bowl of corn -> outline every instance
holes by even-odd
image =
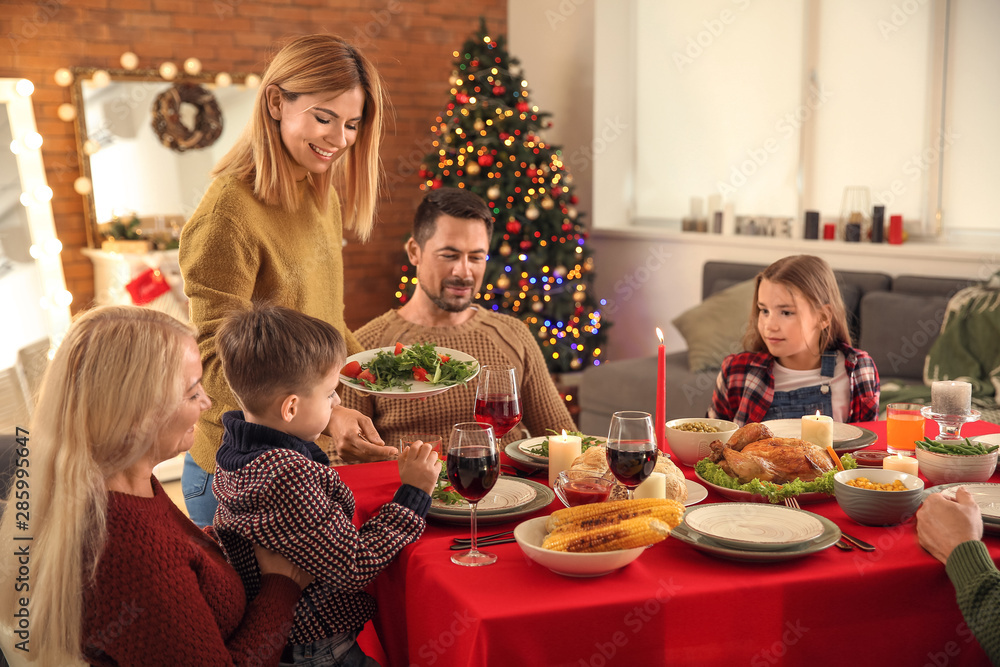
[[[549,516],[533,518],[519,524],[514,531],[514,539],[528,558],[560,575],[576,577],[593,577],[605,575],[627,565],[638,558],[649,546],[663,540],[683,519],[684,507],[677,501],[661,499],[636,499],[577,506],[555,511]]]
[[[852,469],[838,472],[834,476],[834,491],[838,504],[851,519],[863,525],[883,526],[896,525],[902,523],[916,512],[922,502],[924,483],[920,478],[910,474],[892,470],[876,469]]]
[[[694,466],[697,462],[710,454],[710,443],[716,440],[726,443],[739,426],[735,422],[717,419],[703,418],[680,418],[666,422],[666,437],[671,451],[680,462],[688,466]]]

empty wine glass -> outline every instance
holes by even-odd
[[[520,422],[522,417],[522,407],[515,369],[511,367],[486,365],[482,367],[478,380],[475,401],[474,417],[476,421],[491,425],[497,438],[501,438]]]
[[[471,550],[451,557],[451,561],[457,564],[469,566],[489,565],[497,560],[496,554],[481,552],[477,548],[477,504],[494,487],[499,475],[500,461],[492,426],[477,422],[457,423],[452,429],[446,461],[447,476],[451,486],[471,504]]]
[[[613,413],[606,448],[606,453],[609,468],[618,481],[627,489],[628,498],[632,500],[635,488],[651,475],[657,462],[658,452],[650,413],[635,411],[621,411]]]

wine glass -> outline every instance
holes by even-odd
[[[482,367],[478,380],[475,401],[474,419],[478,422],[491,425],[497,438],[501,438],[520,422],[522,417],[522,407],[515,369],[511,367],[487,365]]]
[[[650,413],[635,411],[621,411],[613,413],[606,448],[606,453],[609,468],[618,481],[627,489],[628,498],[632,500],[635,488],[651,475],[657,462],[658,452]]]
[[[471,504],[471,550],[451,557],[451,561],[457,564],[469,566],[489,565],[497,560],[496,554],[481,552],[477,548],[477,504],[493,487],[498,479],[500,467],[499,455],[492,427],[478,422],[457,423],[453,428],[446,459],[446,468],[449,484]]]

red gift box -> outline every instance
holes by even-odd
[[[170,287],[162,273],[159,270],[150,268],[141,273],[125,286],[130,294],[134,305],[144,305],[149,303],[158,297],[170,291]]]

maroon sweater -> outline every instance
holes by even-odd
[[[154,477],[152,499],[110,491],[107,512],[107,542],[98,564],[95,583],[84,592],[83,652],[86,659],[93,665],[133,665],[174,667],[178,665],[278,665],[301,589],[292,579],[279,575],[264,575],[259,595],[248,605],[241,580],[216,543],[178,510]]]

